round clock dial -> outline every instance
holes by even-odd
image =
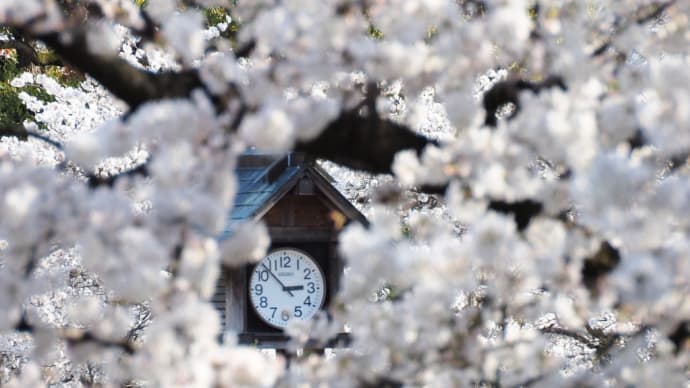
[[[260,318],[268,324],[277,328],[285,328],[291,319],[309,319],[320,309],[324,302],[326,286],[323,273],[316,261],[305,252],[292,248],[285,248],[272,251],[256,265],[251,275],[249,293],[251,303]]]

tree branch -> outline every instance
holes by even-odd
[[[62,144],[46,136],[34,132],[25,128],[23,125],[18,124],[16,125],[11,125],[0,128],[0,137],[15,137],[19,139],[24,141],[31,137],[38,139],[51,145],[58,149],[63,149]]]
[[[660,3],[647,5],[636,11],[637,16],[634,20],[635,24],[641,25],[658,18],[662,15],[664,11],[674,4],[676,0],[671,0]],[[602,55],[607,52],[613,42],[613,38],[610,38],[601,44],[591,53],[591,57],[597,57]],[[630,24],[622,26],[613,32],[613,36],[619,35],[620,33],[628,28]]]
[[[568,337],[577,341],[587,346],[592,347],[596,347],[596,342],[592,339],[573,331],[566,329],[554,326],[550,326],[539,329],[542,333],[558,335]]]
[[[519,113],[521,107],[519,99],[519,93],[525,90],[531,91],[535,94],[546,88],[558,87],[565,91],[567,88],[565,81],[559,76],[551,76],[540,82],[533,82],[520,79],[514,79],[498,82],[489,90],[483,95],[483,106],[486,112],[485,125],[489,127],[495,127],[497,124],[496,112],[504,105],[510,103],[515,104],[515,109],[509,118],[510,120]]]
[[[678,324],[678,326],[667,336],[675,346],[674,352],[676,355],[685,350],[690,349],[690,320],[684,320]]]
[[[117,180],[124,177],[132,177],[136,176],[149,177],[148,162],[145,162],[134,168],[130,170],[125,171],[121,173],[109,176],[103,176],[93,173],[87,174],[87,186],[91,189],[104,186],[112,187]]]
[[[592,295],[597,296],[599,293],[599,289],[601,280],[618,266],[621,260],[620,252],[607,241],[603,241],[600,245],[599,249],[592,256],[585,259],[581,270],[582,280],[585,287],[589,290]]]
[[[363,116],[359,114],[359,109],[354,109],[342,113],[339,117],[329,123],[325,130],[314,140],[297,143],[296,150],[306,152],[313,156],[330,160],[334,162],[348,167],[373,173],[391,173],[391,167],[396,153],[402,150],[415,150],[419,155],[427,145],[437,144],[436,142],[414,132],[406,126],[375,116]]]
[[[102,338],[90,331],[78,329],[63,329],[58,331],[59,337],[65,340],[69,346],[76,346],[89,343],[98,345],[107,348],[118,348],[130,355],[135,353],[137,349],[136,345],[131,341],[126,338],[119,340],[114,340]],[[19,322],[15,324],[14,329],[16,332],[36,334],[39,329],[28,320],[26,313],[23,313]]]
[[[36,36],[71,65],[94,78],[117,97],[124,100],[133,110],[145,102],[170,98],[184,98],[189,96],[193,90],[204,87],[196,70],[187,70],[179,72],[170,71],[158,73],[151,72],[137,68],[115,54],[106,56],[93,53],[89,48],[86,37],[88,32],[85,25],[80,25],[69,32],[70,38],[65,38],[66,33],[52,33]]]
[[[147,102],[170,98],[188,98],[194,89],[201,88],[211,96],[203,84],[197,70],[193,69],[177,72],[173,71],[154,73],[137,68],[115,55],[99,55],[91,51],[86,38],[89,26],[88,21],[62,33],[54,32],[35,36],[56,52],[66,62],[95,79],[117,97],[126,102],[132,110]],[[297,144],[297,150],[306,152],[314,156],[324,158],[349,167],[376,173],[390,173],[395,154],[400,150],[412,149],[420,153],[426,146],[435,142],[420,135],[405,126],[386,119],[381,119],[375,112],[362,116],[357,108],[344,112],[329,124],[318,138]]]
[[[106,348],[118,348],[130,355],[134,354],[137,349],[135,345],[127,339],[117,340],[113,340],[101,338],[89,331],[82,331],[80,330],[73,333],[65,333],[62,337],[70,347],[78,346],[84,344],[94,344]]]
[[[488,206],[488,208],[497,212],[505,214],[512,215],[516,223],[519,232],[527,228],[532,218],[542,213],[543,209],[543,204],[539,202],[529,199],[528,199],[511,202],[500,200],[491,200]]]
[[[0,49],[12,49],[16,50],[18,66],[21,68],[27,67],[32,64],[35,65],[39,65],[41,64],[37,53],[33,47],[27,43],[24,42],[17,39],[12,39],[8,40],[0,41]]]

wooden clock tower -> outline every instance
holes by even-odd
[[[221,316],[224,330],[238,333],[240,342],[261,347],[282,348],[287,340],[281,327],[289,320],[308,315],[318,309],[328,309],[331,297],[337,290],[344,265],[337,254],[337,236],[342,225],[349,222],[367,223],[365,218],[333,185],[333,178],[313,161],[298,153],[280,155],[249,152],[241,156],[237,171],[239,187],[234,206],[229,214],[225,233],[218,238],[222,239],[229,237],[234,226],[245,221],[263,220],[268,228],[271,241],[268,257],[258,263],[224,271],[218,283],[213,301]]]

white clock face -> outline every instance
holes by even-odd
[[[270,325],[277,328],[285,328],[291,319],[309,319],[320,309],[324,302],[326,286],[323,273],[316,261],[303,251],[291,248],[273,250],[255,266],[251,276],[249,294],[251,303],[260,318]]]

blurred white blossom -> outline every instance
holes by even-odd
[[[591,2],[502,0],[482,1],[421,0],[360,2],[293,0],[244,2],[201,0],[193,7],[170,0],[151,0],[142,6],[126,0],[95,0],[65,12],[55,0],[6,0],[0,4],[0,24],[67,46],[84,32],[89,55],[114,61],[148,79],[159,80],[183,71],[199,88],[181,95],[182,84],[155,92],[172,97],[127,106],[90,77],[65,80],[66,67],[36,66],[19,69],[19,52],[2,49],[2,91],[24,105],[22,125],[34,135],[24,139],[2,135],[0,147],[0,386],[80,385],[228,386],[687,386],[690,351],[687,345],[689,254],[689,227],[690,79],[687,70],[690,3],[629,0]],[[313,320],[290,324],[291,351],[348,331],[350,343],[323,356],[307,350],[286,360],[237,343],[237,333],[226,331],[210,300],[221,272],[261,260],[271,245],[268,226],[259,221],[225,225],[237,189],[236,160],[247,145],[260,151],[285,152],[318,138],[345,111],[388,120],[435,141],[423,149],[398,151],[390,168],[395,176],[363,175],[323,161],[317,162],[333,174],[335,186],[368,215],[368,226],[351,223],[340,232],[337,249],[346,267],[325,311]],[[487,126],[485,100],[496,87],[505,95],[494,127]],[[45,58],[45,44],[31,41],[32,49]],[[0,41],[14,39],[13,30],[1,31]],[[377,96],[366,95],[373,84],[381,90]],[[372,133],[368,141],[389,144]],[[565,85],[541,85],[557,78]]]

